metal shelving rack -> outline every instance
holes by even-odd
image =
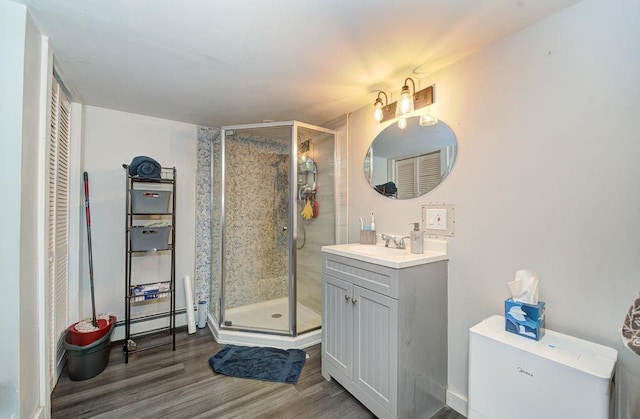
[[[125,274],[125,339],[123,347],[125,358],[125,363],[128,363],[129,354],[171,344],[174,352],[176,347],[175,333],[176,323],[175,318],[176,310],[175,251],[176,201],[176,171],[175,167],[161,169],[161,177],[152,179],[141,178],[129,175],[128,165],[124,164],[126,183]],[[170,280],[162,280],[146,283],[138,283],[132,280],[132,257],[136,254],[152,257],[162,252],[170,252],[171,259]],[[170,220],[170,227],[169,240],[166,248],[147,250],[134,250],[132,246],[132,228],[140,225],[145,219],[150,220],[158,219]],[[168,212],[133,212],[132,191],[148,189],[152,190],[170,192],[170,203]],[[171,299],[169,311],[158,312],[150,315],[133,318],[131,312],[132,304],[140,302],[149,303],[167,298]],[[132,338],[140,335],[169,331],[170,342],[166,342],[138,348]],[[142,322],[164,317],[170,318],[168,326],[137,334],[131,334],[131,323],[136,322]],[[157,284],[161,284],[165,287],[156,293],[136,293],[137,287],[151,286]]]

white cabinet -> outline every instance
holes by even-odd
[[[323,279],[323,333],[322,344],[323,362],[331,362],[334,368],[349,378],[352,378],[353,354],[353,326],[354,310],[350,299],[353,294],[353,284],[325,275]]]
[[[323,311],[322,374],[328,381],[332,377],[356,397],[379,418],[429,418],[444,405],[447,372],[446,295],[447,261],[442,261],[401,269],[393,269],[325,252],[323,268]]]

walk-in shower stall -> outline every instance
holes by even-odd
[[[320,341],[322,284],[322,264],[321,245],[335,244],[336,222],[334,173],[335,155],[335,132],[295,121],[223,127],[218,140],[212,143],[211,154],[211,256],[210,313],[214,320],[213,328],[219,342],[302,347]]]

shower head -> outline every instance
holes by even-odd
[[[301,185],[298,191],[298,198],[300,201],[304,201],[306,197],[306,193],[307,194],[312,191],[308,184]]]

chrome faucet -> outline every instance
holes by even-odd
[[[405,249],[406,247],[404,239],[409,238],[409,236],[402,237],[398,239],[397,239],[392,236],[383,233],[382,235],[381,233],[381,239],[385,241],[385,247],[389,247],[390,242],[392,242],[397,249]]]

